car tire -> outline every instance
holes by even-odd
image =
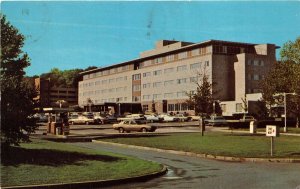
[[[85,122],[86,125],[90,125],[89,124],[88,120],[87,122]]]
[[[124,128],[121,127],[117,130],[119,130],[119,133],[124,133]]]
[[[147,130],[146,128],[142,128],[141,130],[144,134],[145,132],[146,134]]]

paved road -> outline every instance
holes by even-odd
[[[152,161],[158,162],[167,166],[169,170],[167,175],[142,183],[137,183],[111,187],[115,189],[116,188],[129,189],[133,188],[137,189],[142,188],[170,188],[174,189],[179,188],[186,188],[233,189],[249,188],[250,189],[272,189],[300,189],[300,164],[270,163],[240,163],[224,162],[204,159],[157,152],[126,148],[94,143],[71,143],[72,145],[76,145],[92,149],[108,151],[133,156]]]

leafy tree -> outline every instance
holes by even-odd
[[[208,75],[204,73],[197,73],[197,78],[200,78],[200,81],[196,81],[195,84],[197,85],[197,89],[195,93],[187,93],[188,98],[190,98],[185,102],[187,103],[189,107],[194,108],[195,112],[196,115],[203,114],[210,114],[214,112],[214,110],[216,114],[220,114],[221,113],[221,109],[219,103],[213,99],[212,94],[212,85],[209,81]]]
[[[61,70],[57,68],[53,68],[49,73],[40,74],[42,75],[40,77],[44,79],[49,79],[50,77],[50,85],[53,87],[78,87],[78,83],[81,79],[81,77],[80,72],[81,72],[97,68],[98,67],[92,66],[91,66],[84,70],[80,69]]]
[[[4,15],[1,15],[1,65],[0,69],[1,87],[1,141],[5,146],[13,144],[18,145],[22,141],[29,141],[29,134],[35,131],[36,126],[34,121],[28,117],[33,114],[34,106],[33,98],[36,94],[32,84],[24,78],[25,73],[24,68],[28,67],[30,64],[28,55],[21,50],[24,44],[24,36],[13,26],[7,21]]]
[[[274,104],[281,104],[277,102],[273,95],[279,93],[295,93],[298,95],[287,95],[287,114],[291,113],[295,114],[298,120],[296,125],[299,125],[300,111],[300,51],[300,37],[298,37],[294,43],[290,41],[284,44],[282,48],[280,53],[281,57],[281,61],[276,63],[273,68],[265,79],[262,84],[263,94],[263,98],[266,103],[270,106]]]

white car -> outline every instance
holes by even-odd
[[[162,122],[163,120],[163,118],[159,117],[156,115],[144,115],[146,118],[147,122]]]
[[[176,122],[180,120],[179,118],[166,114],[163,114],[158,116],[163,119],[164,122]]]
[[[82,116],[74,115],[70,117],[68,121],[70,122],[68,123],[72,125],[75,124],[84,124],[89,125],[87,124],[92,124],[94,123],[94,119],[89,118],[85,116]]]

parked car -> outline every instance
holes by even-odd
[[[180,119],[176,117],[166,114],[162,114],[158,116],[163,119],[164,122],[178,122]]]
[[[151,115],[144,115],[148,123],[149,122],[162,122],[163,120],[163,118],[156,116],[158,115],[153,114]]]
[[[118,121],[130,120],[134,120],[138,123],[146,123],[146,121],[147,121],[145,116],[142,114],[128,114],[130,115],[126,115],[126,117],[118,118]]]
[[[239,120],[242,122],[247,122],[256,121],[256,119],[252,116],[243,116],[243,118]]]
[[[102,124],[104,124],[108,122],[107,118],[104,116],[102,116],[98,114],[94,115],[94,119],[93,117],[95,123]]]
[[[72,115],[69,119],[68,122],[69,120],[69,124],[73,125],[74,124],[84,124],[89,125],[87,124],[92,124],[94,123],[94,119],[89,118],[85,116]]]
[[[185,116],[182,114],[176,114],[175,117],[180,119],[178,120],[182,122],[189,121],[191,120],[191,117]]]
[[[112,115],[108,115],[107,117],[106,115],[107,123],[117,123],[118,121],[117,122],[117,117],[116,117]]]
[[[117,130],[121,133],[133,131],[142,132],[154,132],[157,128],[156,126],[152,126],[144,124],[139,124],[134,120],[124,120],[117,124],[113,124],[113,129]]]
[[[206,125],[217,126],[227,125],[227,123],[226,119],[222,116],[212,116],[208,119],[205,119],[205,123]]]

